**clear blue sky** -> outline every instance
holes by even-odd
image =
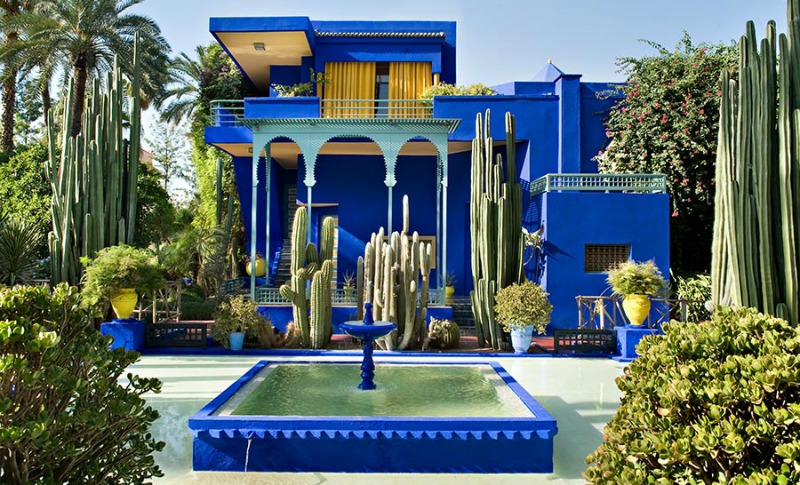
[[[261,16],[307,16],[314,20],[451,20],[457,21],[457,75],[459,84],[481,82],[490,85],[516,80],[531,79],[551,57],[556,66],[571,74],[583,74],[583,81],[618,81],[623,79],[614,63],[617,57],[652,55],[653,50],[637,40],[646,38],[672,49],[685,31],[689,32],[695,42],[727,42],[741,37],[747,20],[754,20],[760,35],[769,19],[777,20],[780,33],[785,31],[786,0],[514,0],[146,0],[130,10],[152,17],[158,23],[175,54],[182,52],[192,53],[196,45],[209,43],[214,40],[208,32],[208,18],[214,17]]]

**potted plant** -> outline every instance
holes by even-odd
[[[530,346],[532,334],[535,329],[538,334],[543,334],[550,319],[550,315],[553,308],[548,298],[549,294],[543,290],[541,286],[530,281],[522,283],[510,285],[499,290],[495,297],[495,316],[498,323],[502,325],[503,329],[511,334],[512,344],[516,353],[525,353]]]
[[[95,305],[109,300],[119,320],[129,318],[138,300],[137,293],[150,294],[163,288],[165,281],[162,269],[155,257],[145,250],[125,245],[119,245],[102,249],[96,253],[95,258],[82,257],[81,261],[84,266],[82,281],[82,294],[84,301],[90,305]]]
[[[446,302],[450,303],[455,292],[455,285],[457,281],[454,273],[447,273],[445,276],[445,290]]]
[[[344,283],[343,284],[343,288],[345,297],[348,301],[353,299],[354,294],[355,290],[355,275],[351,272],[345,272],[343,276]]]
[[[264,277],[266,273],[266,261],[263,257],[260,252],[256,252],[255,269],[255,277]],[[252,267],[251,260],[248,255],[245,260],[245,270],[247,275],[250,276],[252,272]]]
[[[664,293],[667,286],[664,278],[653,260],[643,262],[628,261],[620,264],[608,272],[607,281],[614,294],[622,296],[623,300],[623,309],[629,321],[631,326],[641,326],[649,313],[651,304],[650,297]]]
[[[266,336],[262,329],[259,340],[259,327],[267,326],[271,332],[271,326],[259,312],[256,304],[242,295],[238,295],[228,300],[220,303],[214,313],[215,322],[211,329],[211,336],[224,347],[237,351],[242,349],[245,338],[248,336],[254,339],[258,339],[263,347],[271,345],[264,340]]]

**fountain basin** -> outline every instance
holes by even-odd
[[[382,363],[377,371],[381,389],[365,393],[353,390],[350,396],[331,383],[333,395],[313,398],[323,404],[322,409],[310,410],[311,415],[295,415],[291,405],[284,415],[266,414],[235,414],[251,393],[255,393],[262,381],[269,386],[270,374],[281,367],[311,364],[261,361],[188,421],[193,438],[193,464],[196,471],[278,471],[307,472],[312,471],[442,473],[552,473],[553,438],[557,431],[555,419],[507,373],[499,363],[397,364]],[[395,400],[393,386],[380,373],[385,369],[406,369],[416,375],[422,366],[434,372],[453,372],[458,366],[475,370],[489,377],[478,395],[493,390],[510,410],[501,415],[480,411],[473,413],[464,410],[461,396],[449,400],[445,406],[425,405],[420,416],[396,415],[376,416],[377,411],[362,411],[360,416],[347,414],[342,408],[357,407],[347,401],[354,396],[358,399]],[[278,393],[280,387],[291,388],[303,395],[302,378],[282,386],[268,387]],[[358,369],[351,363],[314,363],[315,367],[344,365]],[[402,399],[414,400],[417,394],[413,391]],[[288,397],[289,403],[297,402],[297,397]],[[435,385],[422,392],[432,393]]]

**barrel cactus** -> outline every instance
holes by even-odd
[[[428,335],[426,339],[426,343],[423,347],[423,350],[430,348],[444,350],[458,348],[460,344],[460,331],[459,327],[455,322],[445,319],[441,320],[431,317],[428,329]]]

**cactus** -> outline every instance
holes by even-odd
[[[493,306],[495,293],[502,288],[526,280],[523,269],[522,200],[522,189],[516,178],[515,119],[510,113],[506,113],[505,121],[506,133],[506,171],[508,181],[503,182],[503,162],[501,154],[497,154],[496,162],[492,163],[493,145],[490,133],[490,113],[487,109],[484,126],[480,113],[476,118],[476,135],[472,147],[472,180],[470,204],[473,289],[470,295],[478,340],[480,347],[488,345],[498,350],[508,342],[495,318]]]
[[[118,244],[132,244],[135,232],[135,219],[137,207],[137,184],[140,146],[139,51],[137,35],[134,46],[131,112],[128,117],[131,121],[131,140],[123,139],[124,80],[116,58],[113,71],[107,75],[104,92],[100,79],[95,80],[83,114],[81,133],[74,137],[70,136],[72,110],[65,109],[61,124],[62,130],[60,136],[56,133],[55,110],[50,111],[47,122],[49,156],[45,167],[52,188],[51,211],[53,230],[48,237],[51,259],[52,282],[77,284],[81,275],[80,256],[93,257],[97,250]],[[72,105],[74,80],[70,80],[65,106]]]
[[[427,311],[430,274],[433,259],[431,245],[420,243],[419,236],[416,232],[409,238],[407,231],[409,226],[409,211],[408,198],[404,195],[403,204],[403,229],[402,233],[394,232],[389,243],[384,242],[384,229],[380,228],[378,233],[373,233],[365,248],[364,263],[364,299],[373,303],[373,317],[375,321],[383,320],[397,324],[397,329],[377,341],[379,345],[389,350],[402,350],[421,347],[427,332],[425,322]],[[359,299],[359,312],[362,312],[363,301]]]
[[[364,288],[365,287],[364,280],[364,257],[359,256],[357,263],[356,286],[356,297],[357,309],[356,320],[363,320],[364,316],[363,313],[364,297],[365,293]]]
[[[423,345],[423,350],[430,348],[443,349],[441,350],[458,348],[460,344],[460,330],[458,325],[454,322],[450,320],[442,320],[431,318],[428,330],[428,335]]]
[[[291,279],[280,287],[281,296],[293,304],[293,316],[301,346],[318,349],[326,346],[330,337],[331,319],[331,294],[330,287],[332,276],[332,265],[331,261],[335,228],[333,218],[326,218],[323,222],[320,253],[314,243],[304,244],[307,225],[307,211],[305,207],[298,207],[293,222],[291,238]],[[309,321],[309,303],[306,297],[306,282],[312,279],[311,318]],[[314,287],[315,280],[317,289],[315,294]]]
[[[767,38],[758,43],[753,22],[748,22],[745,36],[740,41],[739,82],[729,79],[729,73],[722,74],[722,96],[716,170],[715,219],[712,258],[712,302],[716,305],[749,306],[798,324],[800,317],[798,270],[798,249],[800,245],[800,214],[796,208],[800,195],[800,70],[800,0],[788,0],[788,35],[777,36],[774,21],[767,25]]]

